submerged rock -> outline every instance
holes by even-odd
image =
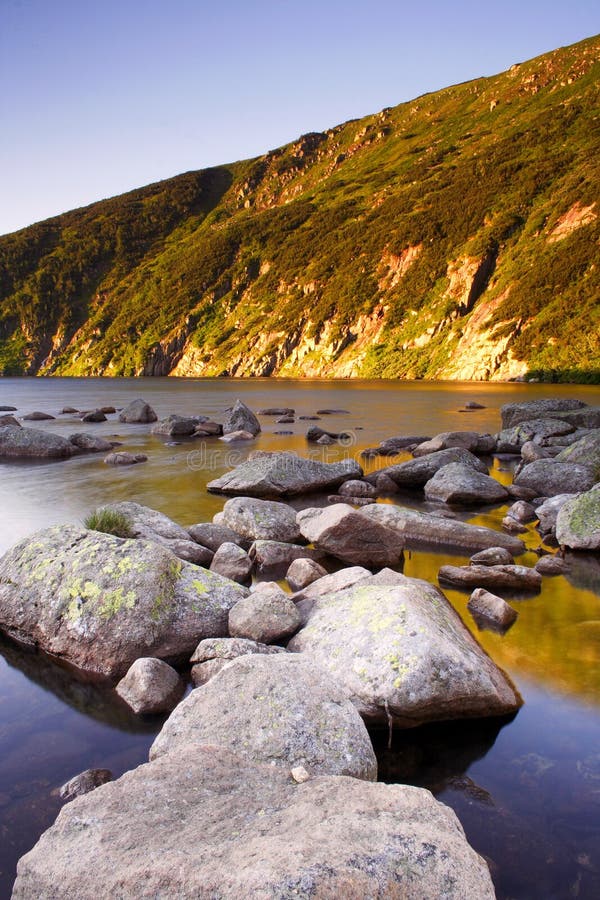
[[[78,452],[76,447],[67,439],[57,434],[9,424],[0,427],[0,457],[25,458],[50,458],[63,459],[71,457]]]
[[[156,543],[143,540],[126,540],[72,526],[54,526],[22,540],[0,559],[0,629],[23,643],[32,644],[82,669],[111,677],[121,677],[138,657],[154,656],[165,659],[188,657],[201,638],[226,634],[229,609],[248,592],[237,584],[177,558],[168,550]]]
[[[233,470],[208,484],[207,489],[211,492],[242,495],[254,497],[289,497],[337,487],[347,480],[361,477],[363,472],[359,465],[351,458],[335,463],[324,463],[316,460],[303,458],[289,452],[279,452],[273,453],[259,452],[239,465]]]
[[[34,411],[23,416],[23,421],[37,421],[54,420],[55,416],[44,412],[38,411]]]
[[[440,468],[424,486],[425,497],[430,500],[436,500],[459,506],[467,506],[496,503],[506,500],[508,496],[507,490],[496,480],[462,463],[451,463]]]
[[[225,436],[236,432],[247,432],[252,436],[257,435],[261,430],[260,424],[255,414],[239,399],[235,402],[234,406],[223,425],[223,433]]]
[[[541,588],[542,577],[535,569],[518,565],[482,565],[472,564],[468,566],[460,567],[450,565],[442,566],[439,571],[438,576],[440,583],[457,588],[468,589],[479,587],[520,593],[539,592]]]
[[[135,454],[126,451],[110,452],[103,460],[105,464],[117,466],[126,466],[133,465],[147,461],[148,457],[144,454],[139,453]]]
[[[140,398],[131,402],[128,406],[123,409],[119,415],[119,421],[125,423],[151,423],[157,421],[157,415],[150,405]]]
[[[69,440],[78,450],[86,452],[101,452],[108,453],[112,451],[114,446],[113,443],[99,436],[92,435],[85,433],[76,433],[69,436]]]
[[[132,772],[63,808],[55,824],[19,862],[14,900],[55,897],[59,884],[61,900],[97,900],[101,897],[137,897],[142,886],[147,897],[218,898],[311,896],[321,898],[401,897],[405,900],[447,897],[450,887],[457,898],[493,900],[495,894],[486,863],[469,846],[456,815],[425,790],[401,785],[376,784],[352,778],[322,776],[297,785],[288,769],[253,763],[220,747],[186,746]]]

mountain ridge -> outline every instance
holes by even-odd
[[[600,38],[596,37],[513,66],[504,73],[459,84],[298,139],[253,159],[183,174],[49,219],[0,239],[0,374],[200,375],[492,379],[540,377],[555,380],[600,380],[598,248],[600,233],[598,217]]]

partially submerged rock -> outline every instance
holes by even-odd
[[[589,467],[578,463],[562,462],[556,459],[541,459],[531,462],[523,467],[515,479],[515,483],[535,490],[539,496],[544,496],[548,497],[567,492],[580,492],[589,490],[595,482],[594,474]]]
[[[61,786],[58,792],[61,799],[67,802],[90,792],[103,784],[105,784],[112,780],[112,772],[104,768],[91,768],[80,773]]]
[[[160,659],[150,657],[136,659],[125,675],[116,686],[116,691],[135,713],[156,714],[171,711],[177,704],[183,696],[185,685],[176,670]]]
[[[507,630],[516,620],[519,614],[504,599],[482,588],[476,588],[473,592],[468,602],[467,606],[476,619],[481,618],[491,621],[501,628]]]
[[[369,583],[369,579],[337,593],[328,595],[315,601],[306,626],[289,642],[288,649],[308,656],[327,669],[345,685],[362,715],[368,720],[387,724],[389,718],[402,727],[413,727],[430,721],[467,717],[500,715],[516,711],[522,701],[507,677],[482,650],[445,597],[438,589],[426,582],[392,573],[394,584]]]
[[[243,537],[252,541],[257,540],[274,540],[293,543],[301,537],[301,533],[296,521],[296,511],[284,503],[250,497],[237,497],[226,501],[222,511],[214,516],[215,524],[227,527]]]
[[[210,482],[206,487],[211,492],[259,497],[289,497],[337,487],[350,478],[360,478],[363,473],[359,465],[351,458],[335,463],[326,463],[311,459],[306,459],[289,452],[279,452],[275,453],[259,452],[228,473]]]
[[[167,436],[190,436],[195,433],[197,427],[205,417],[189,417],[173,414],[155,424],[152,428],[152,433]]]
[[[85,452],[101,452],[108,453],[113,450],[113,443],[99,436],[82,433],[75,433],[69,436],[69,441],[79,450]]]
[[[435,474],[442,467],[455,462],[461,463],[487,475],[488,470],[484,463],[476,456],[463,448],[450,448],[428,454],[422,457],[387,467],[366,477],[373,484],[384,474],[393,480],[398,486],[406,488],[416,488],[423,487]]]
[[[0,559],[0,628],[21,642],[32,644],[82,669],[111,677],[121,677],[136,658],[151,656],[167,659],[188,656],[202,637],[226,635],[229,609],[247,592],[241,586],[175,557],[169,550],[153,542],[142,540],[126,540],[72,526],[53,526],[21,541]]]
[[[259,421],[256,416],[248,406],[238,399],[223,424],[223,434],[226,435],[236,432],[245,431],[254,436],[262,430]]]
[[[150,760],[155,759],[186,744],[212,744],[235,752],[256,762],[271,762],[278,767],[304,766],[314,775],[330,774],[347,775],[375,781],[377,770],[375,756],[367,731],[344,689],[325,671],[311,660],[295,655],[285,653],[273,655],[250,655],[237,658],[219,672],[208,684],[194,691],[180,704],[167,721],[151,747]]]
[[[600,551],[600,485],[591,490],[580,494],[566,501],[561,507],[558,513],[556,523],[556,537],[559,545],[575,550],[590,551]]]
[[[59,884],[61,900],[97,900],[101,897],[140,897],[140,887],[148,897],[219,898],[311,896],[321,898],[401,897],[407,900],[449,897],[449,890],[462,899],[493,900],[495,894],[486,864],[469,846],[456,815],[425,790],[401,785],[375,784],[353,778],[317,777],[297,785],[288,769],[253,763],[220,747],[186,746],[134,771],[63,808],[56,822],[20,862],[13,896],[15,900],[55,898]]]
[[[144,454],[140,453],[135,454],[125,451],[116,451],[108,454],[104,459],[105,464],[117,466],[128,466],[133,465],[147,461],[148,457]]]
[[[157,421],[157,415],[150,405],[142,399],[138,399],[131,402],[128,406],[123,409],[119,415],[119,421],[123,423],[151,423]]]
[[[499,565],[512,565],[514,561],[513,556],[508,550],[502,547],[491,547],[475,554],[470,557],[471,564],[490,566]]]
[[[367,519],[363,510],[357,510],[347,504],[341,503],[325,508],[309,508],[298,513],[297,518],[300,529],[304,538],[316,547],[349,564],[380,567],[400,564],[403,559],[403,545],[396,532],[376,520]]]
[[[19,458],[48,458],[63,459],[71,457],[77,452],[77,448],[67,439],[58,434],[9,424],[0,426],[0,457]]]
[[[39,421],[54,420],[56,416],[40,411],[35,411],[30,413],[23,415],[23,421]]]
[[[438,574],[439,583],[461,589],[472,589],[478,587],[520,593],[538,593],[541,589],[541,576],[535,569],[518,565],[473,565],[462,567],[447,565],[441,567]]]
[[[451,463],[440,468],[424,486],[425,497],[430,500],[436,500],[459,506],[470,506],[474,505],[498,503],[507,500],[508,492],[498,481],[487,475],[477,471],[471,466],[460,463]]]
[[[582,401],[566,398],[554,398],[505,404],[500,409],[503,429],[510,428],[522,422],[543,418],[552,417],[554,413],[561,413],[584,409],[587,405]]]

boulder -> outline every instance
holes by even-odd
[[[293,591],[299,591],[328,574],[326,570],[318,563],[311,558],[301,557],[294,560],[289,567],[286,574],[286,579],[288,583]]]
[[[16,427],[22,427],[21,425],[15,417],[9,414],[5,415],[0,415],[0,426],[6,426],[8,425]]]
[[[502,528],[512,534],[523,534],[528,531],[527,526],[521,523],[507,514],[502,520]]]
[[[214,556],[213,552],[191,540],[175,539],[171,540],[154,537],[156,538],[150,538],[156,540],[171,551],[174,555],[181,559],[199,566],[210,567]]]
[[[61,409],[60,413],[61,415],[66,414],[64,415],[71,414],[79,414],[79,410],[71,406],[66,406]]]
[[[520,447],[521,457],[524,463],[532,462],[539,459],[550,458],[556,456],[556,452],[553,452],[551,448],[541,446],[531,441],[527,441]]]
[[[154,422],[158,419],[157,415],[150,405],[140,398],[132,402],[119,413],[119,421],[125,423],[141,423],[145,424]]]
[[[222,511],[214,516],[214,522],[218,525],[228,527],[243,537],[252,540],[274,540],[293,543],[301,537],[301,532],[296,520],[296,511],[284,503],[250,497],[237,497],[226,501]]]
[[[266,644],[250,639],[229,637],[231,638],[210,638],[202,640],[196,648],[190,660],[191,664],[196,664],[217,659],[229,661],[245,655],[260,654],[268,655],[287,652],[284,648]]]
[[[212,744],[230,750],[256,762],[271,762],[273,770],[302,765],[313,775],[338,774],[375,781],[377,772],[377,764],[367,731],[346,692],[332,676],[313,661],[302,656],[284,653],[272,655],[254,654],[234,659],[203,687],[192,692],[171,715],[149,750],[152,761],[187,744]]]
[[[198,565],[210,566],[213,556],[212,552],[191,540],[188,531],[161,512],[132,501],[123,501],[118,503],[108,505],[102,508],[126,516],[130,524],[132,536],[136,538],[142,538],[156,542],[166,547],[179,558]]]
[[[351,498],[373,498],[377,496],[377,491],[375,487],[369,483],[365,481],[354,479],[350,479],[341,485],[338,492],[341,496]]]
[[[567,561],[560,556],[550,555],[546,555],[541,557],[535,565],[535,569],[543,576],[552,576],[565,574],[569,568]]]
[[[187,531],[192,540],[214,552],[225,542],[234,543],[245,548],[249,545],[249,541],[231,529],[225,526],[212,523],[198,523],[189,527]]]
[[[514,561],[513,556],[508,550],[502,547],[491,547],[475,554],[470,557],[470,564],[492,566],[499,565],[512,565]]]
[[[468,451],[461,448],[449,448],[415,459],[387,467],[366,477],[373,484],[384,474],[393,480],[398,486],[411,488],[419,488],[432,478],[439,469],[450,463],[462,463],[484,474],[488,475],[488,469],[478,457]]]
[[[553,413],[569,412],[586,408],[586,403],[578,400],[565,398],[554,398],[505,404],[500,409],[503,429],[510,428],[520,423],[542,418],[553,417]]]
[[[223,424],[223,434],[226,435],[236,432],[244,431],[249,433],[253,436],[257,435],[261,430],[260,424],[255,414],[241,400],[237,399],[232,409]]]
[[[590,433],[564,449],[560,451],[556,459],[560,462],[576,463],[584,465],[591,470],[596,480],[600,480],[600,429],[596,429]]]
[[[138,657],[151,656],[167,659],[187,658],[201,638],[227,634],[228,610],[247,592],[244,588],[204,569],[177,559],[167,548],[146,540],[127,540],[73,526],[54,526],[21,541],[0,559],[0,628],[21,642],[34,645],[84,670],[111,677],[121,677]]]
[[[536,510],[532,504],[523,500],[517,500],[507,511],[507,515],[519,522],[524,523],[529,523],[535,521],[537,518]]]
[[[469,717],[500,715],[516,711],[522,701],[510,681],[479,646],[441,591],[427,582],[392,573],[394,584],[382,584],[368,579],[335,594],[330,594],[315,601],[307,625],[288,643],[288,650],[308,656],[327,669],[343,683],[365,720],[387,724],[389,718],[400,727],[412,727],[431,721]]]
[[[329,503],[335,504],[338,503],[345,503],[360,507],[372,504],[376,502],[375,498],[368,497],[348,496],[341,494],[337,494],[333,495],[328,495],[327,499]]]
[[[125,675],[116,686],[116,691],[136,714],[157,714],[171,711],[181,699],[184,692],[185,684],[176,671],[165,662],[156,658],[137,658]]]
[[[188,417],[172,414],[154,425],[151,430],[154,434],[170,436],[191,436],[205,417]]]
[[[227,443],[250,441],[254,440],[255,436],[254,432],[242,429],[226,433],[218,439]]]
[[[246,551],[234,543],[224,542],[215,553],[210,566],[210,570],[236,582],[248,586],[251,584],[253,563]]]
[[[508,496],[506,489],[497,481],[493,478],[477,471],[470,466],[460,463],[451,463],[440,468],[424,486],[425,497],[429,500],[435,500],[448,503],[452,505],[465,506],[498,503],[506,500]]]
[[[100,768],[85,770],[62,785],[58,792],[61,799],[67,802],[77,797],[87,794],[96,788],[111,781],[113,776],[111,770]]]
[[[10,405],[0,405],[0,412],[13,412],[17,411],[18,408]]]
[[[303,558],[315,559],[324,555],[318,551],[309,549],[305,546],[277,541],[257,540],[250,546],[249,555],[254,564],[256,575],[262,577],[267,577],[271,579],[282,579],[294,560]]]
[[[473,592],[468,602],[467,607],[471,612],[476,620],[482,618],[491,621],[502,629],[508,629],[516,620],[519,614],[504,599],[487,591],[482,588],[476,588]]]
[[[486,863],[469,846],[455,812],[435,800],[429,791],[404,785],[373,783],[353,778],[321,776],[297,785],[287,769],[254,763],[220,747],[187,746],[136,769],[67,806],[28,854],[20,860],[13,900],[56,897],[58,884],[61,900],[97,900],[102,897],[139,897],[141,889],[147,897],[192,898],[293,897],[337,898],[396,897],[412,900],[450,896],[481,900],[493,900],[495,893]]]
[[[508,429],[504,429],[496,435],[496,447],[498,453],[511,452],[511,447],[519,453],[525,444],[543,445],[548,438],[572,433],[575,429],[573,425],[561,419],[545,418],[538,418],[520,423]]]
[[[76,433],[69,436],[69,441],[79,450],[85,452],[99,452],[108,453],[112,452],[114,444],[104,438],[84,433]]]
[[[300,511],[297,515],[298,524],[304,538],[318,548],[348,564],[379,567],[399,565],[403,560],[403,545],[396,532],[380,522],[366,518],[364,509],[357,510],[347,504],[341,503],[325,508],[311,508]]]
[[[298,603],[305,600],[313,600],[320,597],[336,593],[367,578],[372,576],[371,571],[361,566],[352,566],[343,568],[333,573],[323,576],[302,589],[296,592],[293,597],[294,601]]]
[[[104,412],[98,409],[96,410],[92,410],[83,414],[81,418],[82,422],[87,423],[98,423],[103,422],[108,420]]]
[[[403,450],[408,450],[430,440],[430,436],[415,435],[417,436],[399,436],[386,439],[380,442],[378,448],[378,454],[383,456],[390,455],[396,455]]]
[[[326,444],[332,444],[339,440],[348,440],[351,436],[346,432],[337,433],[324,430],[318,426],[310,426],[306,433],[306,438],[308,442]]]
[[[0,427],[0,457],[19,458],[48,458],[63,459],[71,457],[77,452],[77,448],[67,439],[57,434],[9,424]]]
[[[193,665],[190,671],[190,676],[193,686],[198,687],[204,685],[227,665],[230,661],[226,659],[214,658]]]
[[[270,583],[267,589],[263,586],[235,604],[229,612],[229,633],[232,637],[245,638],[267,644],[285,640],[297,631],[301,623],[300,616],[292,600],[274,583]]]
[[[460,589],[472,589],[478,587],[495,590],[502,590],[513,593],[538,593],[541,589],[541,577],[535,569],[518,565],[482,565],[472,564],[468,566],[460,567],[449,565],[442,566],[439,571],[438,577],[441,584]]]
[[[257,415],[272,416],[293,416],[295,413],[295,409],[287,407],[272,407],[270,408],[262,408],[257,410]]]
[[[556,523],[556,537],[560,546],[583,551],[600,551],[600,485],[592,490],[580,494],[566,501],[561,507],[558,513]]]
[[[475,526],[453,519],[447,519],[411,509],[385,504],[376,504],[363,509],[360,514],[386,525],[397,533],[403,546],[410,548],[441,548],[450,549],[469,554],[492,547],[503,547],[515,556],[525,552],[525,547],[520,539],[493,530],[482,526]]]
[[[209,420],[204,420],[204,417],[199,417],[203,419],[200,424],[197,424],[194,431],[194,436],[202,437],[219,436],[223,434],[223,428],[222,424]]]
[[[554,532],[556,527],[557,516],[559,511],[566,501],[571,499],[577,495],[574,493],[566,493],[564,494],[557,494],[546,500],[535,508],[536,515],[539,521],[538,526],[539,531],[543,535]]]
[[[39,411],[35,411],[22,416],[23,421],[39,421],[54,420],[56,417],[50,414],[43,412]]]
[[[126,466],[133,465],[147,461],[148,457],[144,454],[139,453],[135,454],[125,451],[111,452],[105,457],[103,461],[105,464],[117,466]]]
[[[375,480],[375,487],[378,495],[383,496],[398,493],[399,487],[393,479],[384,474],[378,474]]]
[[[578,463],[562,462],[555,459],[541,459],[525,465],[514,480],[517,485],[524,486],[536,491],[538,495],[548,497],[567,492],[581,492],[589,490],[595,482],[594,474],[589,467]]]
[[[417,445],[412,452],[414,457],[420,457],[435,452],[454,447],[462,448],[474,454],[490,454],[496,449],[496,438],[490,434],[483,434],[473,431],[458,431],[441,433]]]
[[[207,489],[211,492],[258,497],[290,497],[335,488],[351,478],[360,478],[363,473],[358,463],[351,459],[347,459],[334,463],[326,463],[311,459],[306,459],[289,452],[272,453],[262,452],[253,455],[230,472],[207,484]]]

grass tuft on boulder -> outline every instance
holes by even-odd
[[[124,513],[107,508],[99,508],[88,514],[83,523],[88,530],[92,530],[112,535],[123,538],[132,538],[135,536],[130,518]]]

